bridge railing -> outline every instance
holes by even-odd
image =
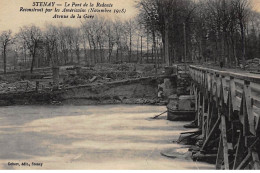
[[[260,168],[259,160],[257,156],[260,148],[256,148],[253,151],[252,148],[256,147],[256,140],[259,140],[260,132],[260,75],[258,75],[242,72],[236,72],[219,70],[196,66],[191,65],[189,68],[190,74],[193,80],[193,89],[192,93],[195,95],[198,120],[198,124],[202,130],[203,141],[202,150],[206,150],[209,149],[209,142],[216,135],[219,124],[223,128],[219,128],[221,132],[220,137],[221,141],[219,145],[216,167],[221,168],[221,158],[219,158],[219,154],[224,152],[224,165],[222,165],[225,169],[240,169],[245,167],[249,161],[249,158],[253,158],[255,167]],[[247,152],[250,157],[244,157],[244,153],[240,153],[241,147],[238,147],[242,139],[244,140],[243,146],[249,150]],[[230,144],[235,153],[233,161],[231,161],[229,152],[230,148]],[[228,139],[224,139],[226,135]],[[237,137],[241,134],[240,138]]]

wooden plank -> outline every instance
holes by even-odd
[[[231,98],[231,102],[233,106],[233,111],[235,111],[237,107],[236,102],[236,92],[235,94],[236,89],[235,85],[234,78],[230,78],[230,90]]]
[[[254,122],[254,118],[252,110],[252,106],[251,91],[250,85],[246,82],[245,83],[244,88],[245,98],[247,113],[248,120],[249,126],[249,131],[254,135],[256,135],[255,127]]]
[[[211,76],[208,72],[207,76],[208,75],[207,79],[208,85],[207,83],[208,91],[211,91]]]
[[[216,76],[217,80],[216,78],[217,86],[217,94],[216,95],[219,99],[221,95],[220,96],[222,88],[221,85],[222,81],[221,83],[222,80],[220,79],[223,77],[219,76],[220,77]]]
[[[195,102],[195,110],[198,111],[198,101],[197,98],[198,100],[198,95],[196,86],[194,84],[194,88]]]
[[[246,110],[245,101],[244,95],[243,93],[240,105],[239,115],[239,119],[243,126],[244,128],[244,114],[246,114]]]
[[[223,79],[222,81],[223,76],[221,76],[220,83],[220,93],[219,100],[220,98],[219,103],[221,107],[223,106],[225,102],[224,99],[225,99],[224,96],[224,92],[223,81],[222,83]]]
[[[241,170],[245,168],[250,161],[252,155],[253,154],[249,151],[247,155],[236,169],[237,170]]]
[[[223,146],[222,137],[220,137],[220,139],[219,144],[217,157],[216,162],[216,169],[219,170],[221,169],[224,157],[223,152]]]
[[[204,142],[202,147],[201,150],[204,150],[207,145],[209,141],[212,137],[212,136],[214,133],[218,128],[221,121],[219,120],[221,120],[220,116],[214,125],[208,136]]]
[[[223,144],[224,160],[224,164],[225,170],[229,170],[229,165],[228,150],[227,135],[226,124],[226,120],[224,115],[221,115],[221,131]]]
[[[228,71],[219,70],[207,68],[199,66],[191,65],[190,64],[190,68],[192,68],[196,70],[205,71],[209,73],[215,73],[221,75],[228,76],[240,79],[241,80],[247,80],[251,82],[260,83],[260,75],[248,73],[246,72],[240,73]]]
[[[227,86],[227,82],[225,76],[223,76],[222,79],[222,85],[223,95],[224,103],[227,104],[228,100],[228,91],[226,91]]]
[[[239,165],[242,161],[243,160],[244,152],[243,154],[244,148],[243,143],[244,145],[243,134],[241,130],[239,133],[238,143],[237,141],[236,147],[237,145],[236,152],[233,166],[233,170],[235,170]]]
[[[205,125],[205,118],[204,120],[205,112],[205,97],[203,94],[202,99],[202,103],[203,101],[202,106],[202,137],[205,137],[206,136]]]
[[[197,110],[198,118],[198,125],[200,129],[202,124],[200,123],[202,123],[201,120],[201,102],[200,104],[201,100],[201,94],[202,93],[198,92],[198,112]]]
[[[254,169],[256,170],[260,170],[260,163],[258,153],[254,151],[252,151],[252,156]]]
[[[210,102],[212,103],[211,106],[211,117],[209,123],[209,130],[211,131],[216,121],[219,117],[218,116],[218,112],[216,111],[218,111],[216,107],[216,103],[215,105],[214,102]]]
[[[228,120],[231,121],[232,121],[233,117],[233,108],[231,98],[231,93],[229,90],[228,95],[228,99],[227,103],[228,107]]]
[[[245,136],[249,135],[249,129],[248,118],[246,102],[245,93],[243,93],[241,104],[240,109],[240,113],[239,117],[241,124],[242,122],[244,135]]]
[[[210,132],[210,130],[209,127],[210,129],[209,125],[211,117],[212,112],[211,109],[211,96],[209,96],[208,99],[209,99],[208,102],[208,109],[207,107],[208,114],[206,124],[206,136],[207,138]]]

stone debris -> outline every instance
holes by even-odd
[[[90,84],[95,84],[111,82],[116,81],[136,79],[141,77],[154,76],[155,74],[154,64],[133,64],[129,63],[119,64],[111,64],[105,63],[103,64],[97,64],[92,67],[81,67],[73,65],[59,67],[60,83],[60,87],[63,88],[74,86]],[[17,73],[10,75],[4,75],[0,76],[0,93],[16,92],[25,91],[30,91],[35,90],[36,86],[36,81],[39,81],[38,91],[43,90],[49,90],[53,87],[52,74],[52,68],[40,71],[36,71],[32,74],[28,72]],[[158,70],[158,73],[162,73],[162,70]]]
[[[29,91],[34,90],[36,86],[35,82],[32,82],[27,80],[25,81],[21,81],[13,83],[0,83],[0,93],[13,92],[25,91]]]
[[[260,72],[260,59],[259,58],[255,58],[253,59],[247,60],[246,66],[246,70],[253,72]]]
[[[93,82],[96,80],[97,80],[97,76],[93,76],[89,81],[92,83]]]

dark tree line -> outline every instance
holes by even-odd
[[[223,62],[226,66],[231,66],[242,64],[244,67],[247,59],[256,58],[260,58],[259,49],[260,42],[259,23],[260,17],[259,13],[252,11],[250,0],[202,0],[198,2],[195,2],[191,0],[166,0],[162,1],[158,0],[141,0],[138,5],[141,9],[139,16],[139,20],[150,33],[160,35],[164,46],[164,54],[168,65],[176,62],[191,61],[208,61]]]

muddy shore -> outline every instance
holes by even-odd
[[[158,84],[161,83],[166,76],[160,76],[158,77],[149,77],[129,80],[125,80],[113,82],[94,84],[75,86],[52,91],[35,91],[8,93],[4,93],[0,95],[0,106],[21,105],[53,105],[51,104],[60,105],[66,104],[79,105],[88,105],[111,104],[135,104],[158,105],[165,105],[165,100],[157,98]]]

